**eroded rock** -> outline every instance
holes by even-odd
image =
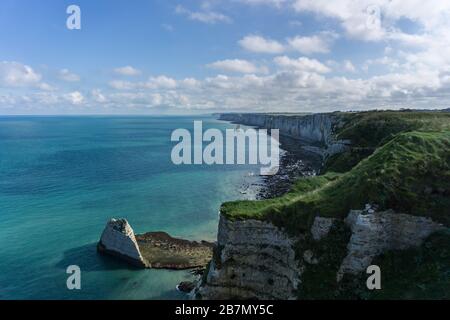
[[[344,273],[357,274],[365,270],[371,263],[374,258],[379,255],[388,250],[403,250],[421,245],[425,239],[433,233],[438,231],[444,229],[443,225],[435,222],[430,218],[397,213],[391,210],[382,212],[374,212],[370,214],[365,210],[352,210],[346,219],[347,225],[351,228],[352,234],[347,248],[348,252],[342,263],[337,276],[338,281],[342,278]]]
[[[299,282],[300,272],[293,247],[295,240],[288,237],[286,233],[268,222],[254,220],[236,221],[230,221],[221,215],[219,224],[218,245],[216,255],[212,261],[204,282],[199,285],[196,292],[197,296],[206,299],[230,299],[234,298],[245,299],[294,299]]]
[[[319,217],[315,217],[315,219],[311,228],[311,233],[314,240],[318,241],[320,240],[328,234],[335,220],[335,219],[331,218]]]

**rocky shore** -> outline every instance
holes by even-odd
[[[256,199],[268,199],[280,196],[288,192],[296,180],[302,177],[307,177],[316,175],[320,171],[321,163],[321,158],[310,152],[300,149],[293,144],[293,139],[282,137],[280,140],[282,151],[280,155],[280,166],[276,175],[268,176],[264,176],[262,179],[262,183],[258,191]]]

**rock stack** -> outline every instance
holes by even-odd
[[[133,265],[143,268],[149,266],[146,260],[142,255],[136,240],[134,232],[130,225],[126,219],[111,219],[107,224],[103,232],[100,240],[97,246],[99,252],[114,256],[126,261]]]

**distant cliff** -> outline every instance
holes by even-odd
[[[314,152],[326,157],[336,154],[345,150],[349,142],[344,140],[339,140],[335,138],[334,132],[343,125],[342,115],[338,113],[310,114],[300,115],[288,115],[249,113],[230,113],[219,115],[219,120],[229,121],[234,123],[268,129],[276,129],[280,130],[280,134],[299,140],[308,144],[306,148],[310,151]]]

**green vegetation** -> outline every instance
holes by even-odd
[[[343,221],[351,209],[362,209],[366,203],[377,204],[380,210],[392,209],[396,212],[428,217],[450,228],[450,114],[437,112],[365,112],[361,113],[339,113],[342,121],[335,131],[337,138],[351,140],[350,150],[327,159],[323,175],[298,180],[289,192],[282,197],[259,201],[238,201],[223,203],[221,213],[231,220],[250,219],[267,220],[283,228],[293,236],[302,235],[302,240],[297,242],[295,250],[298,259],[302,261],[305,250],[312,250],[319,264],[305,264],[298,296],[302,299],[411,299],[450,298],[450,231],[432,235],[421,247],[402,251],[390,251],[378,257],[374,263],[380,266],[383,271],[383,291],[368,291],[365,286],[366,275],[352,276],[346,275],[341,282],[336,283],[336,274],[345,255],[350,232]],[[316,216],[337,218],[329,234],[320,241],[313,241],[309,231]]]
[[[319,241],[314,241],[308,233],[305,238],[297,242],[295,250],[298,257],[302,257],[305,251],[309,250],[314,253],[314,257],[318,259],[318,263],[312,265],[306,264],[302,274],[302,281],[298,293],[298,299],[333,299],[340,298],[340,285],[336,280],[336,275],[343,260],[347,253],[347,244],[351,235],[349,228],[345,226],[344,221],[339,221],[332,226],[328,235]]]
[[[432,235],[419,247],[406,250],[401,250],[389,251],[381,255],[374,260],[373,264],[378,265],[382,271],[382,275],[381,282],[382,290],[368,291],[365,285],[367,276],[363,273],[358,276],[354,276],[346,275],[341,282],[337,292],[337,297],[343,299],[352,299],[356,298],[365,299],[389,299],[424,300],[431,299],[435,300],[440,299],[450,299],[450,233],[448,230],[436,233]]]
[[[450,186],[450,131],[442,132],[412,132],[400,134],[378,149],[370,156],[362,161],[350,171],[343,174],[331,173],[298,181],[293,190],[284,196],[279,198],[261,201],[240,201],[225,203],[222,207],[222,213],[231,219],[268,219],[294,233],[309,229],[315,215],[330,217],[344,218],[351,209],[362,209],[366,203],[376,204],[382,209],[393,209],[398,212],[431,217],[435,220],[450,226],[450,216],[448,210],[450,206],[449,196]]]
[[[351,140],[351,148],[347,151],[341,154],[336,155],[327,160],[325,167],[325,171],[345,172],[352,168],[363,159],[372,154],[375,150],[400,133],[415,131],[443,131],[450,130],[450,113],[426,112],[370,111],[371,112],[353,113],[342,113],[342,125],[335,129],[337,139],[347,140]]]
[[[383,271],[383,278],[382,282],[383,290],[369,292],[366,297],[373,299],[391,299],[395,298],[406,299],[450,299],[450,231],[443,231],[430,236],[421,247],[402,251],[391,251],[384,254],[377,258],[373,263],[380,266]]]

